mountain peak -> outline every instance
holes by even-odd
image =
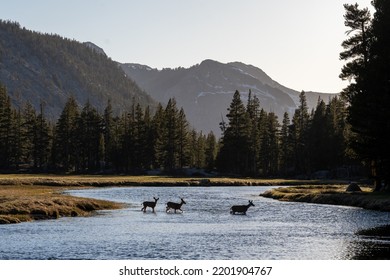
[[[25,29],[14,23],[0,21],[0,52],[7,54],[0,57],[0,80],[6,87],[12,103],[22,109],[25,103],[30,103],[38,112],[44,102],[44,113],[50,120],[56,120],[61,113],[67,100],[71,96],[75,98],[78,104],[83,106],[87,101],[98,110],[102,112],[110,99],[114,113],[119,113],[128,109],[136,101],[145,107],[150,105],[154,106],[155,102],[131,80],[125,77],[123,70],[118,68],[118,64],[107,57],[102,49],[91,42],[81,43],[77,41],[66,39],[58,35],[44,34]],[[94,49],[92,53],[89,48]]]
[[[104,54],[102,55],[107,56],[103,49],[98,46],[95,44],[91,42],[84,42],[83,44],[88,47],[94,51],[99,54]]]
[[[262,70],[252,65],[248,65],[241,62],[222,63],[211,59],[207,59],[189,68],[166,69],[155,71],[144,71],[145,66],[137,67],[133,64],[126,64],[121,66],[127,75],[135,81],[147,92],[158,101],[164,103],[168,102],[169,98],[175,98],[178,105],[184,109],[190,123],[199,131],[207,132],[212,130],[216,135],[220,135],[219,123],[221,119],[221,115],[225,116],[235,90],[239,91],[244,102],[248,99],[248,91],[259,98],[262,107],[267,111],[274,111],[281,119],[285,111],[293,113],[297,106],[299,98],[299,92],[283,86],[276,82]],[[307,97],[309,106],[316,106],[319,94],[314,93]]]
[[[222,63],[215,60],[210,59],[207,59],[203,60],[200,64],[200,66],[205,65],[222,65]]]

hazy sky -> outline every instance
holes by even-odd
[[[114,61],[145,64],[154,68],[175,67],[188,67],[198,63],[205,59],[212,59],[222,62],[239,61],[259,67],[279,83],[297,90],[309,90],[327,92],[338,92],[347,85],[338,78],[343,62],[339,60],[339,54],[342,50],[341,43],[346,37],[343,17],[344,13],[343,3],[359,3],[361,7],[371,7],[370,0],[142,0],[11,0],[0,0],[0,19],[16,21],[28,29],[45,33],[53,33],[82,42],[90,41],[103,48]]]

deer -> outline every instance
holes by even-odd
[[[246,213],[249,207],[252,206],[256,206],[253,203],[253,201],[249,200],[249,204],[247,205],[235,205],[230,208],[230,213],[234,215],[237,211],[237,213],[242,213],[240,214],[246,215]]]
[[[143,204],[143,209],[142,207],[141,211],[146,212],[146,208],[148,207],[152,208],[153,213],[155,213],[155,210],[154,209],[156,205],[158,200],[160,199],[158,198],[153,197],[154,201],[155,199],[154,203],[153,201],[145,201],[141,204]]]
[[[170,209],[174,209],[175,214],[177,210],[180,210],[182,212],[184,211],[180,209],[183,204],[187,204],[186,203],[183,199],[184,198],[179,198],[181,199],[181,203],[168,202],[166,207],[166,211],[167,213]]]

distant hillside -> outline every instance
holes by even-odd
[[[44,105],[46,116],[53,119],[57,118],[61,112],[68,97],[73,95],[82,107],[88,99],[92,105],[102,112],[110,98],[115,113],[129,109],[133,101],[139,103],[144,106],[157,104],[152,98],[137,86],[135,82],[127,78],[125,74],[118,64],[106,56],[103,50],[91,43],[83,43],[63,38],[57,35],[42,34],[21,28],[18,23],[0,21],[0,82],[6,86],[14,106],[20,106],[28,101],[38,110],[41,101]]]
[[[235,90],[239,90],[245,103],[250,89],[259,99],[262,107],[267,111],[273,111],[278,115],[280,122],[284,112],[293,113],[298,104],[300,92],[285,87],[270,78],[265,72],[258,68],[238,62],[224,64],[213,60],[206,60],[201,63],[187,69],[183,68],[156,70],[144,65],[134,64],[123,64],[122,67],[127,75],[159,102],[167,102],[169,98],[175,97],[179,106],[183,107],[189,120],[197,130],[203,130],[206,134],[211,130],[218,134],[220,134],[219,123],[226,114]],[[327,103],[330,94],[307,92],[307,100],[310,108],[314,107],[317,103],[319,95]]]

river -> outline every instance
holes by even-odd
[[[117,187],[67,191],[71,195],[109,200],[126,203],[127,207],[119,210],[101,211],[91,217],[81,217],[65,218],[8,225],[0,225],[0,259],[36,259],[40,260],[51,259],[167,259],[198,260],[219,259],[224,260],[233,259],[242,260],[259,259],[282,260],[324,260],[386,258],[390,245],[388,240],[356,235],[357,230],[389,224],[390,213],[365,210],[358,208],[304,203],[284,202],[260,197],[259,194],[272,187],[239,187]],[[254,207],[249,208],[247,215],[230,215],[229,210],[233,204],[246,204],[253,199]],[[180,196],[187,202],[182,207],[183,213],[165,213],[165,205],[167,201],[180,202]],[[159,196],[155,214],[149,208],[145,214],[141,210],[143,201],[152,199]]]

